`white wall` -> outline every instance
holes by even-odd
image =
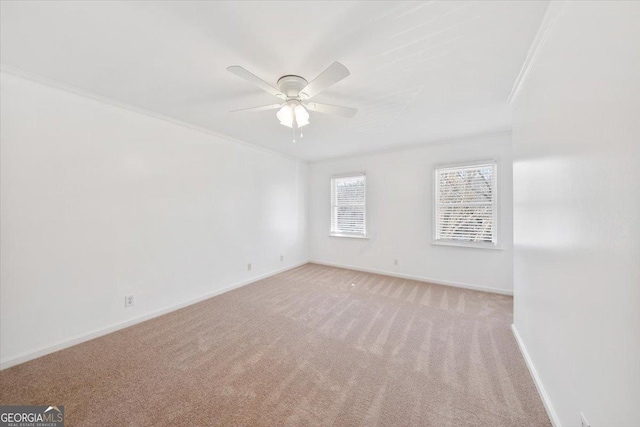
[[[580,426],[580,410],[593,426],[640,426],[640,2],[565,2],[562,7],[529,73],[514,108],[514,210],[515,326],[559,424],[565,426]]]
[[[314,163],[310,166],[310,254],[313,261],[413,277],[443,283],[494,290],[506,293],[512,292],[512,150],[510,133],[481,136],[399,151],[367,155]],[[498,161],[499,226],[498,235],[500,250],[467,248],[433,245],[433,207],[434,169],[436,165],[484,160],[493,159]],[[329,236],[330,226],[330,180],[332,175],[350,172],[365,172],[367,176],[367,229],[369,240]],[[399,264],[394,266],[394,259],[399,259]]]
[[[153,117],[2,73],[1,136],[1,217],[0,354],[4,367],[59,344],[210,294],[308,259],[307,218],[307,164]],[[124,295],[135,294],[135,306],[124,309]],[[246,271],[248,262],[254,263],[252,272]]]

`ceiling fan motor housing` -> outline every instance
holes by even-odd
[[[280,90],[289,98],[298,98],[302,89],[308,85],[308,82],[303,78],[299,76],[295,75],[285,75],[278,80],[277,85]]]

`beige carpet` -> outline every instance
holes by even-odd
[[[0,372],[0,404],[64,404],[67,425],[124,426],[192,425],[323,426],[545,426],[551,425],[510,329],[513,299],[509,297],[310,264],[109,335]]]

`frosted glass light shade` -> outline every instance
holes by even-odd
[[[297,105],[295,108],[295,114],[296,120],[298,127],[302,127],[308,124],[309,124],[309,114],[305,108],[301,105]]]
[[[298,128],[302,127],[310,123],[309,120],[309,114],[307,110],[301,104],[297,103],[297,105],[294,103],[289,103],[283,106],[277,113],[277,117],[282,125],[292,128],[293,124],[294,114],[296,122]]]
[[[276,117],[280,120],[280,124],[281,124],[288,127],[292,127],[293,125],[293,112],[292,108],[288,105],[284,105],[278,112]]]

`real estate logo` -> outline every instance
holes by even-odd
[[[64,406],[0,406],[0,427],[64,427]]]

